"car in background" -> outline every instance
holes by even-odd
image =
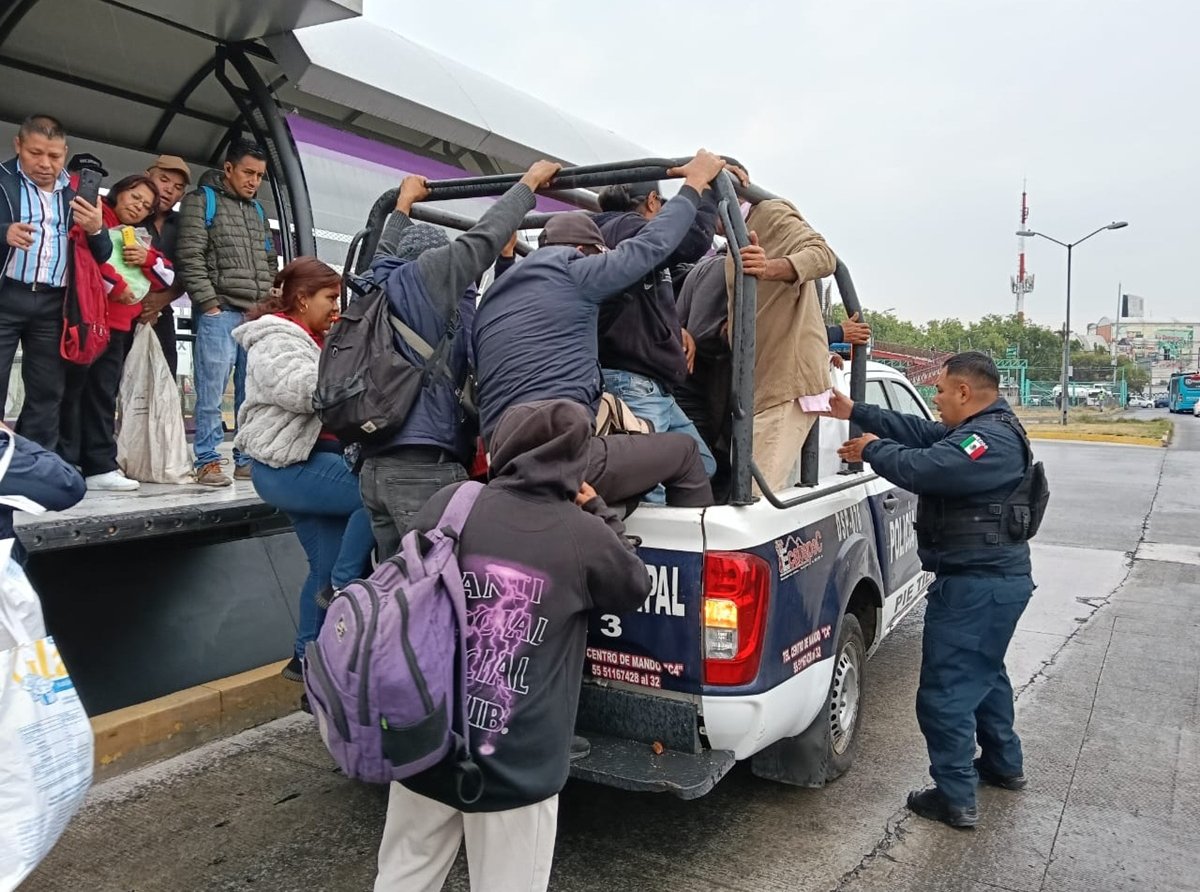
[[[1127,405],[1131,408],[1137,408],[1150,409],[1154,408],[1155,404],[1153,399],[1145,397],[1139,397],[1135,396],[1130,398]]]
[[[1200,401],[1197,401],[1193,408],[1193,417],[1200,417]]]
[[[1154,398],[1153,408],[1160,409],[1169,408],[1169,397],[1165,395]]]

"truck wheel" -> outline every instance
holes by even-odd
[[[843,617],[834,659],[834,669],[830,687],[828,720],[829,725],[827,773],[826,780],[832,780],[844,774],[851,766],[857,750],[858,735],[864,692],[866,656],[865,640],[858,619],[850,612]]]
[[[777,741],[751,758],[752,771],[757,776],[791,785],[814,788],[840,777],[851,767],[856,752],[864,688],[866,647],[860,623],[852,613],[843,615],[836,651],[833,656],[834,668],[826,705],[817,715],[806,730],[797,735]]]

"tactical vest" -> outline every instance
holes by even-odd
[[[1026,433],[1015,415],[1004,413],[998,417],[1018,434],[1022,443],[1026,461],[1025,474],[1010,494],[1002,501],[982,504],[964,504],[953,498],[922,495],[919,500],[915,524],[919,549],[964,551],[1019,544],[1033,538],[1040,527],[1049,500],[1049,491],[1042,462],[1035,462]]]

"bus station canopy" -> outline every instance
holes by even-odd
[[[645,149],[423,47],[393,31],[362,18],[362,0],[14,0],[0,12],[0,120],[16,123],[34,111],[63,118],[72,143],[95,143],[139,152],[176,154],[203,165],[214,163],[244,121],[243,112],[229,92],[228,81],[240,91],[245,80],[222,63],[222,53],[242,53],[284,109],[366,137],[404,145],[468,170],[486,173],[520,169],[541,156],[577,164],[648,154]]]

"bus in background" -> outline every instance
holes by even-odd
[[[1178,372],[1171,375],[1168,386],[1168,410],[1173,413],[1185,413],[1192,412],[1200,398],[1200,372]]]

